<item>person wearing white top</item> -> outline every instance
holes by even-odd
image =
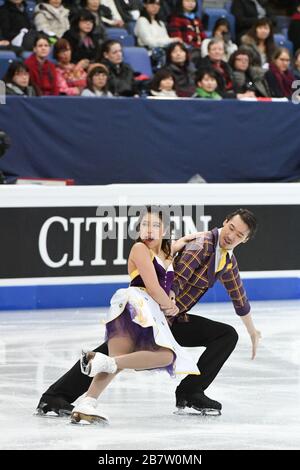
[[[88,97],[105,97],[109,98],[113,96],[111,92],[108,89],[108,76],[109,72],[106,66],[99,63],[100,64],[95,64],[90,67],[87,78],[87,88],[85,88],[81,94],[81,96]]]
[[[167,46],[171,43],[178,42],[178,38],[171,38],[168,34],[165,24],[160,20],[158,16],[160,8],[160,0],[144,0],[144,6],[140,16],[137,21],[134,30],[134,32],[137,38],[138,45],[151,49],[157,47],[163,47]]]

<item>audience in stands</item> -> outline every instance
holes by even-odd
[[[72,62],[76,63],[83,59],[87,59],[93,62],[98,62],[100,55],[100,51],[99,38],[94,37],[95,21],[94,15],[89,10],[82,9],[73,17],[70,29],[62,36],[69,41],[72,51]]]
[[[122,47],[119,41],[115,40],[108,40],[103,44],[102,53],[102,58],[101,62],[106,66],[109,72],[108,86],[112,94],[116,96],[134,96],[138,94],[138,87],[134,77],[134,72],[130,66],[123,62],[123,54]]]
[[[230,58],[229,63],[233,71],[234,87],[236,94],[244,94],[249,91],[252,91],[256,97],[270,97],[270,91],[264,77],[265,71],[261,67],[253,66],[252,63],[252,57],[247,49],[242,47],[235,51]]]
[[[294,0],[294,9],[289,26],[288,32],[288,36],[289,40],[293,43],[294,51],[295,51],[300,48],[300,0]]]
[[[211,68],[202,68],[197,72],[195,81],[196,85],[196,91],[193,97],[196,98],[204,99],[221,100],[222,98],[220,94],[216,91],[218,86],[217,78],[215,70]]]
[[[240,38],[255,24],[257,20],[261,18],[268,17],[272,22],[274,26],[276,23],[275,17],[273,15],[272,11],[269,6],[267,0],[233,0],[231,8],[231,12],[235,16],[236,34],[238,43]]]
[[[176,10],[169,20],[168,29],[171,37],[175,37],[180,39],[188,46],[199,49],[201,46],[202,40],[206,38],[203,25],[201,20],[198,16],[198,7],[197,0],[177,0]]]
[[[222,59],[227,62],[232,53],[236,51],[238,47],[232,40],[231,37],[230,26],[228,20],[225,18],[219,18],[216,22],[213,29],[212,33],[212,37],[204,39],[201,45],[201,56],[205,58],[208,54],[208,45],[211,39],[215,37],[223,39],[224,43],[224,55]]]
[[[106,15],[110,20],[112,17],[111,12],[107,7],[103,7],[100,3],[100,0],[82,0],[81,4],[83,8],[84,8],[94,15],[95,21],[94,36],[99,40],[101,45],[107,38],[107,34],[103,20]]]
[[[114,27],[127,28],[131,32],[134,26],[134,22],[138,19],[140,12],[141,2],[138,0],[101,0],[102,5],[108,7],[112,14],[113,22],[115,23],[109,25]],[[108,24],[107,19],[103,17],[103,21]]]
[[[28,31],[32,28],[32,24],[26,10],[26,3],[22,0],[6,0],[4,5],[0,7],[0,29],[3,35],[3,39],[7,40],[11,42],[25,27]]]
[[[34,42],[33,54],[24,61],[28,67],[32,84],[34,85],[41,95],[53,95],[55,96],[59,94],[58,82],[56,68],[54,64],[47,59],[50,52],[50,47],[49,38],[45,35],[39,33]]]
[[[217,92],[224,98],[235,98],[234,87],[234,83],[231,66],[221,58],[224,56],[224,43],[223,39],[219,38],[213,38],[208,45],[208,55],[204,58],[198,61],[198,69],[203,67],[207,68],[210,67],[215,70],[218,84]]]
[[[92,66],[88,73],[87,80],[87,87],[83,91],[81,95],[87,97],[113,97],[112,93],[108,90],[108,77],[109,73],[107,67],[102,64],[96,64]]]
[[[269,87],[271,96],[276,98],[285,97],[290,99],[293,92],[292,84],[295,79],[294,74],[289,70],[290,62],[290,55],[288,49],[284,48],[279,48],[275,51],[273,59],[271,63],[268,71],[266,72],[265,77]]]
[[[158,47],[164,47],[168,45],[173,42],[178,42],[178,38],[171,38],[168,34],[165,24],[159,19],[160,4],[160,0],[144,0],[143,7],[141,14],[136,23],[134,31],[137,38],[137,42],[139,46],[146,47],[150,49]]]
[[[62,5],[62,0],[48,0],[48,1],[37,4],[35,8],[34,19],[34,23],[37,30],[42,32],[46,34],[51,37],[61,38],[65,32],[69,30],[70,26],[69,19],[69,10]]]
[[[37,96],[37,92],[34,87],[30,83],[30,76],[28,68],[26,65],[19,61],[13,61],[10,65],[3,79],[5,83],[6,89],[6,94],[15,96],[30,97]]]
[[[250,53],[251,53],[253,65],[267,67],[269,63],[272,59],[276,47],[274,42],[272,22],[267,18],[261,18],[256,21],[251,28],[246,34],[241,37],[241,43],[244,47],[248,48]]]
[[[168,71],[170,71],[175,80],[175,87],[177,95],[181,97],[190,97],[194,94],[195,90],[195,85],[194,78],[196,69],[193,63],[189,59],[189,52],[187,48],[182,42],[177,42],[170,45],[167,50],[166,55],[166,67]]]
[[[177,98],[177,94],[175,88],[175,82],[171,72],[166,69],[162,69],[157,71],[152,80],[150,84],[150,95],[155,98]]]
[[[76,64],[71,62],[72,52],[70,43],[66,39],[62,38],[55,43],[53,55],[57,63],[56,68],[58,81],[59,93],[64,95],[75,96],[80,95],[82,91],[86,86],[86,82],[87,74],[86,70],[89,65],[89,59],[83,59]]]
[[[296,79],[299,80],[300,78],[300,49],[299,49],[297,50],[296,51],[294,57],[293,69],[293,73]]]

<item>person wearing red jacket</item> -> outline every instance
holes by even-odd
[[[31,80],[35,87],[40,91],[41,95],[51,95],[55,96],[59,95],[58,81],[56,69],[54,64],[47,59],[50,51],[50,44],[47,36],[41,34],[36,37],[34,43],[33,54],[25,60],[26,65],[28,66]]]
[[[200,48],[201,46],[202,40],[206,38],[203,25],[201,19],[197,16],[198,10],[197,0],[178,0],[175,13],[171,17],[168,26],[169,35],[172,37],[176,37],[181,39],[186,45],[195,48]]]

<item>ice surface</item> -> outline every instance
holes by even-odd
[[[99,450],[126,449],[300,449],[300,301],[252,302],[252,310],[257,328],[262,331],[263,339],[255,361],[250,361],[251,351],[250,340],[241,321],[235,314],[231,304],[198,304],[202,316],[232,324],[237,330],[240,337],[237,347],[214,382],[207,391],[207,395],[224,403],[222,417],[203,417],[195,415],[175,416],[174,393],[178,380],[172,379],[165,373],[134,372],[126,371],[119,375],[102,396],[99,407],[110,419],[110,427],[70,425],[68,418],[46,418],[33,415],[41,393],[76,361],[83,346],[91,349],[103,341],[104,329],[102,322],[104,309],[92,309],[0,312],[0,449],[95,449]],[[198,357],[202,348],[192,348],[190,353]]]

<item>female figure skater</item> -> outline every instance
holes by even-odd
[[[89,352],[83,352],[81,359],[81,372],[94,378],[85,396],[79,405],[74,408],[71,417],[72,423],[78,423],[82,420],[89,422],[104,422],[108,420],[96,409],[98,397],[118,373],[125,369],[145,370],[150,369],[166,369],[170,375],[181,374],[200,374],[198,367],[185,351],[175,340],[170,330],[167,319],[178,314],[178,310],[174,301],[169,298],[169,294],[174,274],[172,263],[173,254],[182,249],[187,242],[195,238],[197,234],[188,235],[171,244],[170,237],[169,220],[159,207],[147,207],[145,212],[141,214],[138,224],[139,238],[132,248],[128,260],[128,271],[131,278],[130,286],[126,289],[119,289],[111,299],[111,306],[106,319],[106,338],[108,342],[109,357],[101,353]]]

